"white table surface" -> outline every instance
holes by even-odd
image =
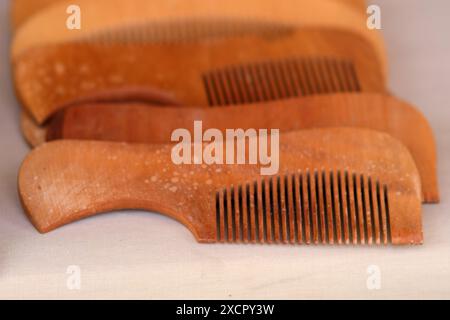
[[[18,199],[16,179],[19,166],[29,149],[22,139],[19,129],[19,111],[9,76],[8,55],[9,40],[7,9],[8,1],[0,0],[0,155],[0,298],[191,298],[195,299],[218,298],[283,298],[290,299],[315,298],[450,298],[450,108],[449,104],[450,80],[450,21],[448,17],[450,2],[443,0],[392,0],[376,1],[382,8],[383,30],[387,42],[391,73],[390,87],[395,94],[417,105],[426,115],[434,128],[439,150],[439,172],[442,202],[438,205],[426,205],[423,209],[425,244],[419,247],[394,248],[234,245],[198,245],[187,229],[175,221],[160,215],[142,212],[124,212],[102,215],[75,223],[45,235],[39,234],[29,222],[22,210]],[[80,266],[81,290],[68,290],[66,269],[71,265]],[[381,273],[381,289],[372,291],[367,288],[367,267],[377,265]]]

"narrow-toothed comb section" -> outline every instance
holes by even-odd
[[[324,171],[308,171],[267,178],[237,186],[230,186],[218,191],[215,196],[217,237],[217,242],[225,242],[303,244],[370,244],[385,245],[391,243],[388,192],[388,188],[372,177],[345,171]]]
[[[284,34],[293,31],[293,27],[283,24],[260,21],[227,19],[214,20],[214,21],[203,19],[193,19],[191,20],[182,20],[163,22],[141,22],[130,25],[98,31],[88,36],[78,39],[79,42],[112,43],[153,43],[170,44],[194,42],[201,40],[244,36],[253,34],[270,36]]]
[[[297,58],[244,65],[238,65],[211,71],[202,76],[205,90],[210,106],[221,106],[269,101],[310,95],[343,92],[358,92],[362,90],[354,64],[350,61],[333,58],[318,57],[316,58]]]

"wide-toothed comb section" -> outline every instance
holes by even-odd
[[[184,43],[231,37],[236,37],[255,34],[269,36],[284,34],[294,31],[292,26],[279,23],[270,23],[263,21],[224,19],[209,20],[203,19],[190,19],[186,20],[181,20],[162,22],[137,22],[131,25],[123,26],[106,30],[102,30],[76,40],[80,42],[111,43],[152,43],[171,44]]]
[[[391,244],[390,217],[388,195],[388,188],[379,181],[363,174],[350,173],[346,171],[324,171],[308,171],[265,178],[241,185],[227,187],[217,192],[215,201],[216,211],[217,242],[224,242],[304,244]]]
[[[230,66],[226,68],[211,71],[202,75],[209,106],[221,106],[262,102],[310,95],[343,92],[361,92],[361,86],[353,61],[342,59],[323,57],[302,57],[242,65]]]

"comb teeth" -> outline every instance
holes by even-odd
[[[264,62],[256,64],[232,66],[222,69],[212,71],[203,75],[203,82],[210,107],[262,102],[310,95],[343,92],[361,92],[361,87],[354,64],[350,61],[323,57],[316,58],[301,58]]]
[[[232,37],[236,37],[255,34],[260,35],[279,35],[285,33],[292,32],[293,28],[287,25],[276,23],[270,23],[263,21],[242,20],[228,19],[216,19],[212,21],[204,19],[194,19],[192,20],[180,20],[165,22],[143,22],[105,31],[100,31],[80,39],[79,40],[83,42],[107,43],[152,43],[171,44],[193,42],[201,40]]]
[[[306,172],[268,178],[243,185],[228,187],[216,193],[216,215],[217,241],[224,242],[304,244],[391,244],[389,212],[388,188],[377,180],[360,174],[337,171],[316,171],[312,173]]]

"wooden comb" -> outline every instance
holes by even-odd
[[[12,0],[11,13],[12,29],[15,30],[17,29],[24,23],[34,15],[39,12],[51,5],[52,5],[58,2],[62,2],[62,0]],[[330,0],[333,1],[337,1],[357,10],[361,12],[365,12],[366,4],[364,0]]]
[[[246,36],[200,43],[165,44],[68,44],[32,49],[18,59],[14,69],[16,91],[24,106],[38,123],[42,123],[57,110],[72,104],[102,100],[134,100],[176,105],[215,106],[259,102],[305,95],[355,91],[385,92],[385,80],[373,51],[365,40],[351,33],[329,30],[304,30],[275,36]]]
[[[388,73],[383,40],[377,30],[368,30],[366,23],[366,17],[352,8],[336,1],[284,0],[282,6],[278,1],[268,0],[239,0],[217,1],[195,0],[150,1],[146,0],[98,0],[94,1],[86,0],[78,0],[77,3],[83,11],[82,26],[81,30],[69,30],[66,26],[67,15],[66,8],[72,2],[66,1],[48,7],[23,25],[15,35],[12,47],[12,57],[14,61],[17,56],[31,48],[72,41],[86,40],[93,36],[105,35],[109,39],[114,38],[117,31],[121,34],[124,29],[128,30],[128,34],[143,33],[157,34],[156,40],[161,39],[161,34],[178,39],[180,32],[190,28],[185,25],[200,23],[208,28],[217,23],[235,26],[242,24],[243,31],[247,28],[246,22],[250,21],[269,26],[285,25],[293,27],[327,27],[331,29],[348,31],[356,33],[365,38],[372,45],[384,73]],[[165,23],[169,24],[168,28],[163,27]]]
[[[292,99],[275,102],[250,105],[237,105],[232,107],[201,109],[193,108],[161,107],[144,104],[123,103],[114,105],[110,103],[78,105],[63,110],[50,120],[46,127],[40,127],[27,117],[22,120],[22,130],[30,143],[34,145],[57,139],[76,139],[118,141],[145,143],[170,143],[171,133],[178,128],[186,128],[192,132],[194,121],[202,121],[204,129],[216,128],[224,132],[228,128],[278,128],[282,131],[290,131],[311,128],[345,126],[366,128],[386,132],[401,141],[410,151],[418,168],[421,177],[424,201],[428,203],[439,203],[439,191],[437,177],[437,160],[435,140],[431,127],[421,112],[409,104],[388,95],[376,94],[334,94],[336,95],[313,96],[297,99]]]
[[[45,144],[31,152],[22,165],[19,175],[19,192],[24,207],[35,227],[41,232],[47,232],[67,223],[103,212],[132,208],[153,211],[168,215],[184,224],[200,242],[233,242],[341,244],[421,244],[423,240],[421,221],[420,181],[414,162],[406,148],[388,135],[374,131],[359,129],[335,128],[307,130],[281,135],[279,145],[279,171],[277,176],[260,176],[261,165],[176,165],[171,162],[171,145],[130,145],[122,143],[102,142],[61,141]]]

